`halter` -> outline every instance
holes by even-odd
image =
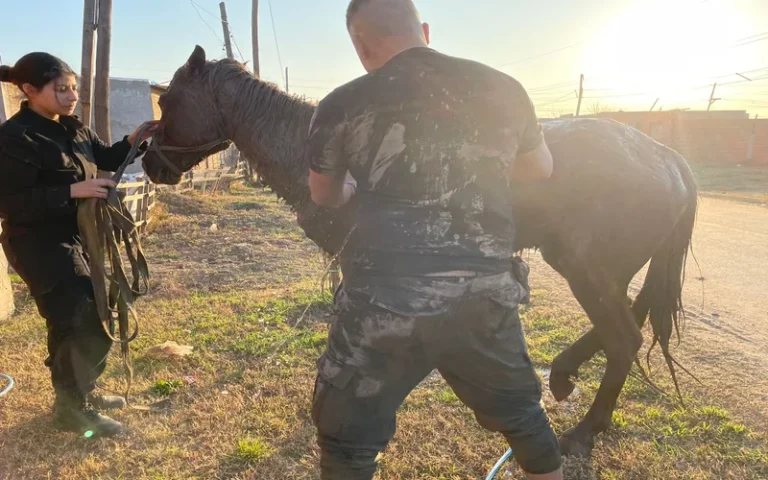
[[[176,175],[182,176],[184,172],[171,162],[163,152],[188,153],[201,153],[206,152],[216,147],[225,143],[231,143],[230,141],[224,138],[220,138],[211,142],[202,145],[189,147],[158,145],[155,141],[154,135],[152,141],[147,150],[156,153],[158,158],[162,161],[166,168]]]

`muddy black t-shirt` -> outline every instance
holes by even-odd
[[[383,67],[337,89],[320,103],[311,124],[307,149],[311,168],[318,173],[341,177],[349,170],[358,183],[357,196],[358,206],[354,253],[345,263],[345,274],[408,277],[464,277],[470,272],[481,275],[498,274],[509,270],[509,261],[513,256],[515,225],[512,216],[508,175],[517,155],[537,149],[543,137],[533,106],[523,87],[511,77],[479,63],[447,56],[427,48],[414,48],[401,53]]]

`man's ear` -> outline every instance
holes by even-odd
[[[430,43],[430,28],[429,24],[425,22],[425,23],[422,24],[422,28],[425,40],[427,45],[431,44]]]

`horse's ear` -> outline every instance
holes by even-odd
[[[189,58],[187,63],[190,68],[195,72],[202,70],[206,63],[206,54],[203,48],[197,45]]]

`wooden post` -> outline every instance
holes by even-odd
[[[14,311],[14,298],[12,285],[8,273],[8,264],[4,252],[0,248],[0,321],[7,319]],[[0,227],[0,232],[2,231],[2,227]]]
[[[580,76],[580,83],[578,95],[578,101],[577,108],[575,116],[578,117],[580,116],[580,112],[583,96],[583,88],[584,76],[582,73]]]
[[[0,124],[4,123],[7,120],[6,115],[5,109],[4,94],[4,87],[1,83],[0,86]],[[0,65],[2,64],[1,62]]]
[[[96,0],[84,0],[83,32],[82,45],[81,71],[80,90],[81,120],[86,126],[90,126],[92,122],[93,71],[94,53],[94,37],[96,30],[97,15],[96,8]]]
[[[252,0],[252,38],[253,60],[253,72],[256,77],[260,77],[259,49],[258,20],[258,12],[259,0]]]
[[[106,143],[111,143],[110,111],[109,112],[110,82],[109,78],[110,72],[111,42],[112,10],[112,0],[98,0],[98,36],[96,62],[95,88],[94,97],[95,129],[98,136]]]
[[[225,2],[222,1],[219,5],[220,6],[221,18],[224,36],[224,40],[228,59],[234,59],[234,57],[231,42],[231,37],[229,29],[228,21]]]

